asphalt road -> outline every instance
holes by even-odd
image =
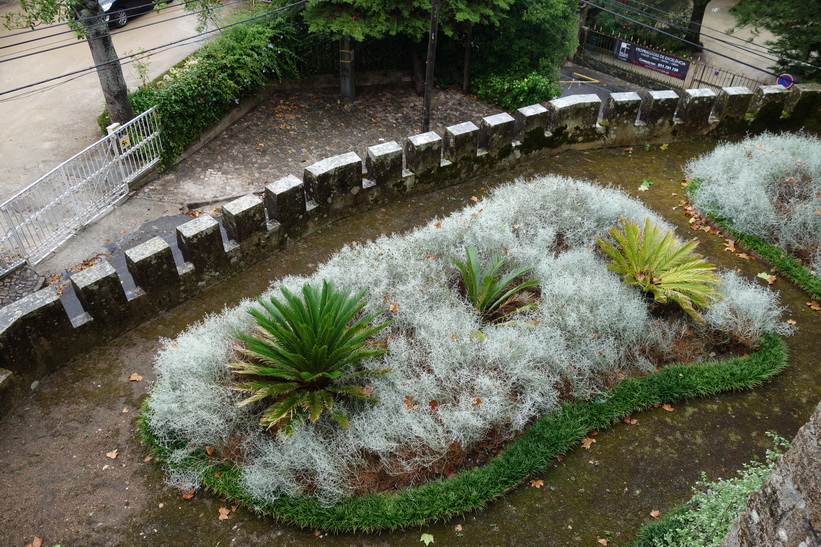
[[[34,30],[0,30],[0,200],[7,198],[98,139],[100,135],[95,119],[104,107],[103,95],[95,71],[14,92],[9,91],[58,76],[92,67],[93,63],[87,43],[76,38],[65,24],[38,27]],[[196,17],[184,11],[182,2],[174,2],[160,13],[148,13],[132,20],[123,28],[112,31],[115,47],[120,56],[153,48],[196,36]],[[201,46],[201,37],[177,46],[151,52],[145,59],[150,79],[160,74]],[[130,89],[136,88],[141,80],[133,62],[124,66],[124,73]],[[17,1],[0,6],[0,15],[20,10]]]

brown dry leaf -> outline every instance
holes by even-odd
[[[122,413],[128,413],[129,411],[128,407],[124,407],[122,411]]]
[[[197,217],[201,216],[206,213],[205,212],[201,210],[193,210],[195,211],[191,211],[184,213],[188,216]]]
[[[751,260],[754,258],[745,253],[738,253],[737,256],[742,259],[745,260]]]
[[[596,440],[592,438],[587,437],[583,439],[582,438],[581,445],[582,447],[589,450],[592,444],[596,442]]]
[[[438,409],[439,404],[437,400],[430,400],[429,403],[430,410],[433,412],[437,411]]]
[[[608,540],[603,538],[599,538],[597,541],[597,543],[605,547],[607,547],[608,543]]]
[[[633,150],[633,148],[631,147],[624,147],[623,146],[622,151],[628,152],[632,152]]]
[[[476,196],[471,196],[470,200],[474,202],[478,202],[479,198]]]
[[[43,543],[43,538],[35,536],[34,537],[31,543],[26,544],[25,547],[42,547]]]
[[[116,459],[118,455],[118,449],[115,449],[111,451],[106,453],[106,456],[111,459]]]
[[[193,498],[195,494],[195,489],[192,488],[192,489],[184,491],[181,491],[181,497],[185,500],[189,500]]]
[[[218,517],[220,521],[223,521],[228,519],[231,512],[231,509],[224,507],[220,507],[219,510],[219,517]]]
[[[821,312],[821,304],[817,301],[816,301],[805,302],[807,306],[814,311]]]
[[[437,228],[441,228],[442,224],[442,222],[440,221],[436,221],[434,224],[435,227]]]
[[[454,529],[456,532],[460,532],[464,529],[463,528],[461,524],[456,524],[458,525],[455,525]]]
[[[476,406],[482,403],[482,399],[478,397],[471,403],[471,406]]]
[[[322,534],[320,530],[315,530],[314,535],[317,537],[321,537]]]
[[[658,519],[660,515],[660,511],[658,510],[653,510],[650,512],[650,516],[655,519]]]
[[[724,245],[725,250],[728,251],[735,252],[736,250],[734,241],[730,239],[726,239],[726,241]]]
[[[513,230],[517,230],[520,226],[519,224],[516,224],[512,225],[512,227]]]
[[[205,449],[206,452],[209,457],[213,455],[215,451],[215,449],[214,448],[210,446],[206,446]]]
[[[152,460],[153,460],[153,456],[149,456],[151,455],[147,456],[143,459],[143,462],[148,462]]]
[[[788,319],[790,320],[787,320],[787,323],[791,325],[796,325],[797,323],[797,321],[792,319]]]
[[[452,340],[456,340],[457,338],[457,334],[452,332],[451,337]]]
[[[388,308],[389,311],[393,313],[396,313],[398,310],[398,306],[396,303],[392,302],[391,302]]]
[[[638,422],[638,420],[633,418],[629,415],[623,418],[623,422],[630,425],[636,425]]]
[[[769,285],[773,285],[777,279],[776,276],[772,275],[768,277],[767,281]]]
[[[669,404],[663,404],[661,408],[666,411],[669,412],[673,412],[674,410],[674,408]]]
[[[531,487],[537,488],[538,489],[542,488],[544,484],[543,480],[539,479],[538,480],[534,479],[533,478],[530,482]]]
[[[597,430],[593,430],[588,434],[592,437],[594,437],[598,435],[599,434]]]
[[[129,376],[129,381],[139,382],[143,380],[142,376],[135,372]]]

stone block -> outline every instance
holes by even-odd
[[[611,93],[605,102],[602,115],[603,120],[610,126],[620,126],[635,125],[642,102],[641,97],[636,92],[624,92],[622,93]]]
[[[179,276],[170,246],[160,237],[154,237],[148,241],[131,248],[125,251],[126,265],[137,286],[148,294],[165,292],[179,286]]]
[[[485,117],[481,120],[478,148],[492,154],[496,154],[506,147],[510,146],[513,140],[515,120],[512,116],[506,113],[501,113],[494,115]]]
[[[288,175],[265,186],[264,193],[264,205],[268,218],[279,223],[287,233],[291,233],[293,227],[300,223],[306,212],[306,204],[304,182],[294,175]]]
[[[797,84],[793,86],[786,107],[790,115],[790,129],[805,129],[811,132],[821,133],[821,84],[812,83],[808,84]]]
[[[218,270],[225,259],[225,252],[218,222],[209,215],[203,215],[176,227],[177,244],[185,261],[192,264],[197,271],[204,272],[212,272]]]
[[[675,91],[669,90],[662,90],[658,91],[649,91],[644,95],[640,111],[639,118],[642,123],[653,126],[662,125],[666,123],[672,125],[674,118],[676,109],[680,99],[679,95]]]
[[[362,187],[362,160],[355,152],[349,152],[343,154],[324,159],[307,167],[304,172],[304,179],[306,198],[319,205],[330,204],[338,193],[346,194],[352,192],[358,192]]]
[[[462,159],[476,157],[478,149],[479,135],[479,128],[472,122],[465,122],[459,124],[447,127],[445,131],[444,148],[443,157],[450,161],[457,162]]]
[[[266,232],[266,226],[262,199],[250,194],[230,202],[222,207],[224,225],[229,240],[241,243]]]
[[[791,94],[791,91],[779,85],[772,85],[768,86],[760,86],[754,93],[750,107],[750,110],[754,115],[756,122],[766,122],[777,121],[783,112],[788,98]]]
[[[515,120],[514,129],[514,134],[515,138],[525,140],[527,136],[533,132],[537,132],[542,138],[548,123],[548,109],[540,104],[535,104],[518,109],[514,115]]]
[[[368,148],[366,160],[366,168],[367,176],[375,185],[380,186],[386,185],[393,186],[401,182],[402,178],[403,160],[402,149],[400,145],[394,141],[391,141],[372,146]]]
[[[70,279],[74,291],[84,310],[95,320],[103,320],[128,316],[128,301],[120,278],[113,266],[108,262],[104,261],[84,270],[74,273]]]
[[[553,133],[561,127],[565,127],[568,132],[573,132],[595,128],[597,124],[601,101],[596,94],[585,94],[563,97],[549,101],[548,105],[548,131]]]
[[[710,116],[717,96],[711,89],[701,88],[697,89],[686,89],[678,104],[676,111],[676,117],[683,121],[688,127],[697,128],[705,126],[709,123]]]
[[[405,144],[405,154],[407,169],[417,174],[439,167],[441,163],[442,143],[442,139],[436,132],[430,131],[428,132],[408,137]]]
[[[743,85],[738,87],[723,87],[719,93],[713,108],[712,116],[716,118],[723,119],[731,118],[738,119],[744,119],[749,109],[751,101],[753,97],[753,92]]]

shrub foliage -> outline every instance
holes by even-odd
[[[346,397],[373,402],[377,401],[361,386],[345,383],[356,378],[384,374],[388,370],[356,369],[363,360],[384,355],[385,349],[365,349],[365,340],[388,325],[388,321],[371,326],[379,311],[357,317],[365,304],[362,300],[365,288],[354,294],[335,289],[332,283],[324,281],[321,290],[305,283],[300,298],[283,287],[284,303],[273,297],[268,301],[260,300],[263,311],[252,307],[249,311],[258,324],[258,336],[239,333],[236,337],[245,344],[236,350],[251,360],[228,364],[236,373],[253,377],[251,381],[234,384],[233,389],[253,394],[237,404],[241,406],[270,398],[275,401],[264,411],[260,420],[261,425],[278,428],[286,437],[291,435],[300,421],[306,417],[315,423],[326,409],[339,426],[348,428],[348,420],[343,410],[334,407],[334,398]]]
[[[710,301],[719,297],[716,287],[719,283],[718,277],[713,273],[714,266],[701,259],[693,251],[697,244],[694,240],[681,244],[670,229],[664,233],[647,218],[643,230],[634,222],[625,219],[621,220],[622,229],[613,226],[609,232],[616,245],[601,237],[597,242],[602,251],[612,259],[607,268],[622,275],[626,284],[636,285],[642,290],[653,295],[656,302],[663,303],[676,303],[694,320],[704,321],[697,309],[710,306]]]

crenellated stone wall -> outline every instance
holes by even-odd
[[[764,86],[754,92],[746,88],[726,88],[717,94],[707,89],[611,94],[604,102],[596,95],[576,95],[518,109],[513,116],[503,113],[481,119],[478,126],[470,121],[446,128],[444,136],[433,132],[411,136],[403,143],[389,142],[369,147],[365,161],[352,151],[320,161],[306,168],[301,178],[291,175],[265,186],[262,199],[250,194],[222,207],[222,223],[209,216],[198,217],[178,227],[174,247],[158,236],[126,251],[127,281],[107,262],[73,274],[69,291],[83,310],[68,317],[56,287],[49,286],[0,310],[0,417],[11,410],[37,381],[75,357],[191,297],[330,222],[405,196],[429,191],[507,167],[513,163],[571,148],[595,148],[669,142],[699,138],[718,139],[740,137],[749,132],[821,128],[821,85],[809,84],[786,90],[777,86]]]

